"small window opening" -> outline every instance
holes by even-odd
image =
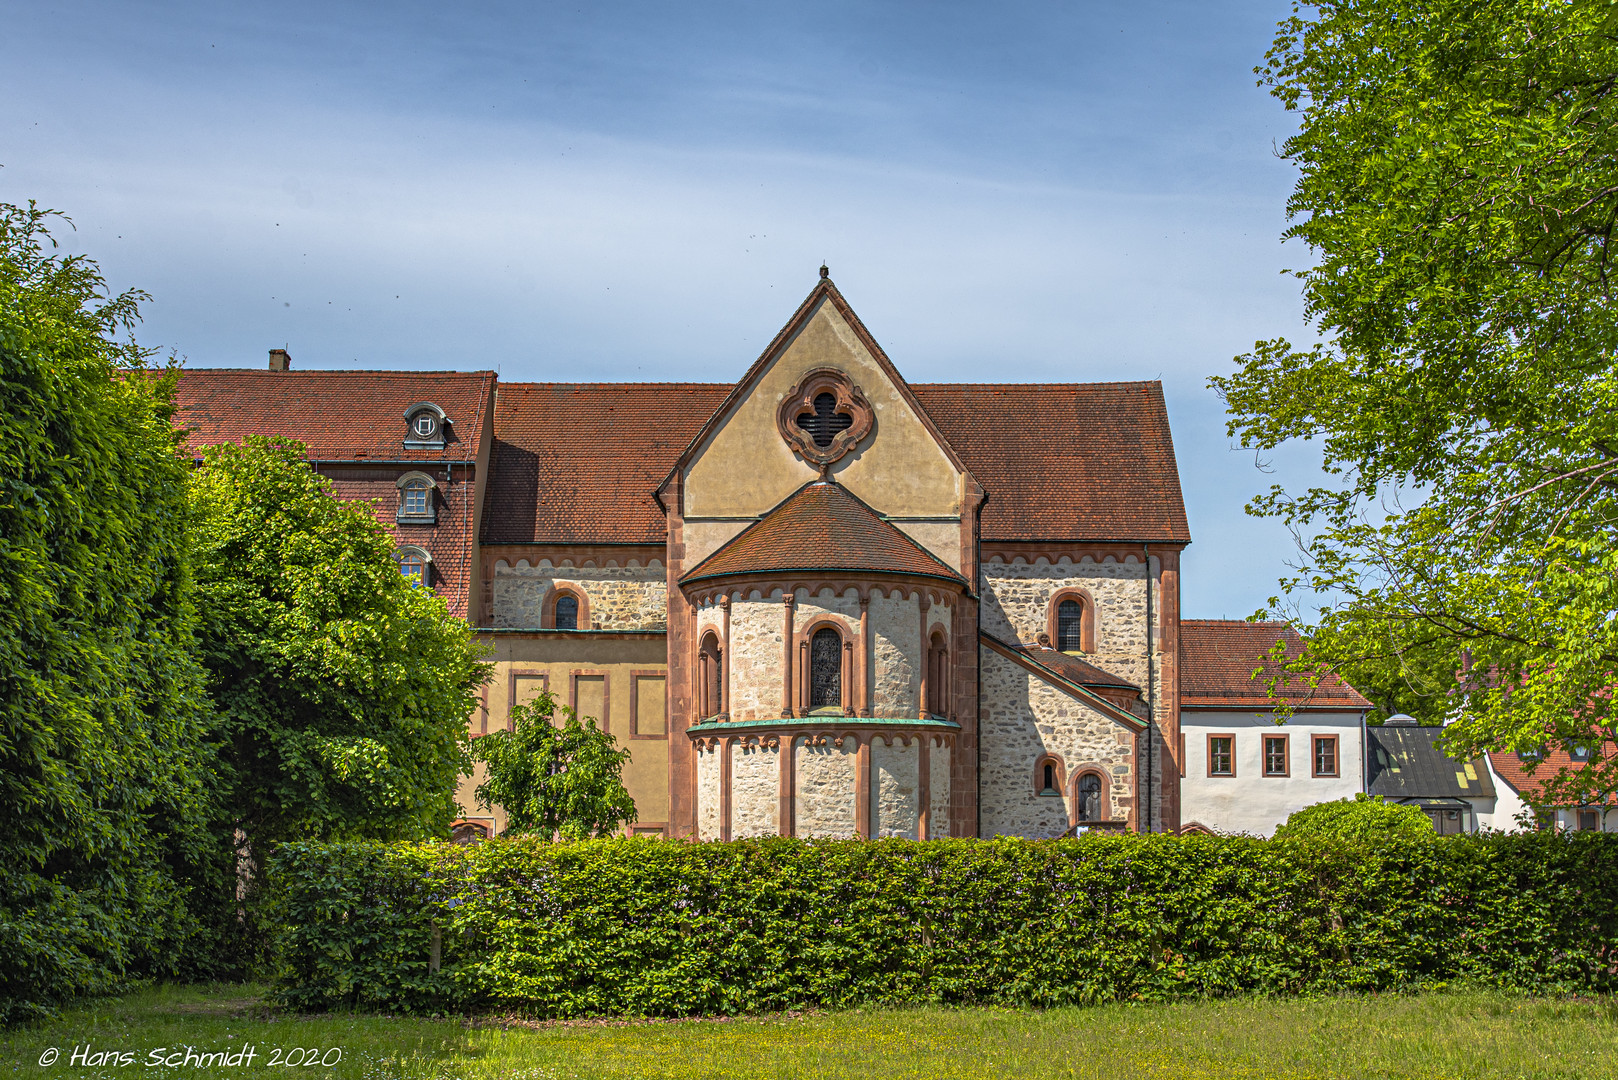
[[[428,512],[428,485],[425,480],[415,479],[408,482],[404,489],[404,501],[403,512],[407,515],[418,515],[425,516]]]
[[[554,625],[557,630],[578,630],[579,603],[577,598],[570,594],[562,594],[556,599]]]
[[[1213,776],[1234,776],[1233,757],[1233,738],[1228,736],[1209,737],[1208,747],[1209,763],[1209,774]]]
[[[1057,623],[1058,651],[1067,652],[1083,652],[1083,605],[1074,599],[1063,600],[1058,606]]]
[[[1597,812],[1592,810],[1579,810],[1578,815],[1578,831],[1596,831],[1599,827]]]
[[[417,415],[414,424],[416,434],[424,439],[433,436],[436,426],[436,419],[432,414],[424,412]]]
[[[836,435],[852,426],[853,420],[851,414],[836,411],[836,397],[830,393],[821,393],[813,400],[814,412],[801,414],[795,419],[799,428],[810,434],[816,446],[823,449],[829,447]]]
[[[810,709],[835,707],[841,705],[841,674],[842,646],[841,637],[835,629],[824,627],[815,632],[810,643]]]
[[[1569,750],[1570,757],[1573,762],[1581,763],[1591,761],[1592,753],[1590,746],[1586,745],[1576,745],[1570,745]]]
[[[1077,781],[1077,820],[1083,822],[1093,822],[1101,820],[1101,786],[1100,777],[1093,773],[1086,773]]]
[[[1047,762],[1042,767],[1043,781],[1042,788],[1039,794],[1043,796],[1055,796],[1061,793],[1057,790],[1054,764]]]
[[[702,701],[701,712],[703,717],[716,716],[724,711],[723,698],[723,657],[717,635],[710,632],[704,636],[700,651]]]

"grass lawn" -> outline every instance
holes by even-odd
[[[962,1078],[1247,1078],[1576,1078],[1590,1080],[1618,1077],[1618,1001],[1532,999],[1477,992],[1300,1001],[1249,1000],[1034,1011],[921,1008],[729,1020],[551,1025],[401,1019],[340,1015],[308,1018],[277,1014],[259,1005],[251,987],[191,986],[153,989],[87,1004],[52,1022],[0,1033],[0,1077],[299,1076],[364,1080],[411,1078],[797,1077]],[[255,1048],[253,1061],[200,1067],[184,1055],[241,1050]],[[336,1065],[301,1065],[305,1047]],[[45,1068],[38,1061],[54,1046],[61,1057]],[[89,1064],[71,1062],[75,1050],[92,1054]],[[283,1063],[291,1050],[294,1064],[269,1064],[276,1049]],[[147,1064],[157,1050],[169,1064]]]

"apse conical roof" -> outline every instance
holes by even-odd
[[[963,577],[879,515],[840,484],[824,479],[804,486],[681,577],[683,584],[710,578],[771,572],[801,570],[889,573],[939,578],[965,585]]]

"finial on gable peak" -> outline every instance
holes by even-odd
[[[821,280],[829,280],[829,267],[823,263],[819,269],[819,275]]]

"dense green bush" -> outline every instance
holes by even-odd
[[[216,898],[228,887],[229,864],[218,857],[207,830],[211,801],[201,748],[206,724],[201,671],[191,656],[194,623],[186,549],[188,470],[170,423],[173,376],[147,372],[145,352],[127,340],[142,294],[109,295],[93,261],[55,252],[48,212],[0,204],[0,818],[0,1024],[38,1014],[73,996],[109,989],[133,974],[195,974],[215,947],[198,936],[222,930]]]
[[[1537,991],[1611,991],[1618,938],[1618,836],[1538,834],[1353,843],[1319,840],[1280,843],[1238,838],[1102,837],[1055,841],[809,842],[777,838],[710,845],[622,838],[565,844],[498,840],[478,845],[288,844],[277,855],[280,913],[278,994],[294,1008],[433,1011],[505,1006],[546,1016],[726,1014],[861,1003],[970,1002],[1036,1006],[1229,994],[1391,989],[1465,982]],[[442,967],[432,970],[435,929]]]
[[[1431,820],[1419,806],[1389,803],[1385,799],[1358,792],[1353,797],[1309,806],[1292,813],[1274,834],[1276,839],[1293,839],[1318,836],[1365,842],[1396,836],[1418,839],[1437,835]]]

